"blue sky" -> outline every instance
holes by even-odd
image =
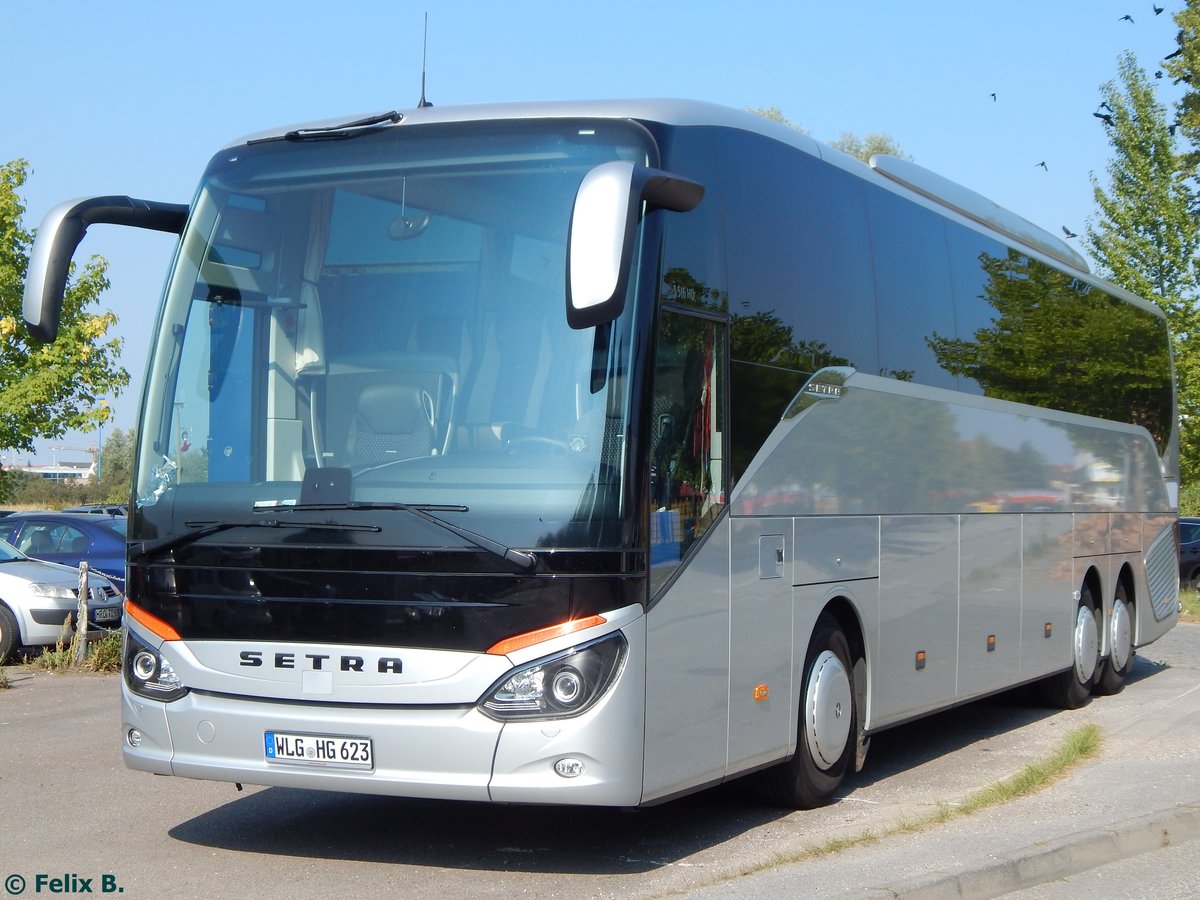
[[[188,202],[207,159],[229,140],[271,125],[414,105],[419,97],[423,14],[429,12],[427,96],[436,105],[511,100],[681,96],[738,107],[776,107],[821,140],[882,130],[925,165],[1057,233],[1063,224],[1080,233],[1095,210],[1089,174],[1103,175],[1111,153],[1103,127],[1095,117],[1101,83],[1115,78],[1118,54],[1129,48],[1150,73],[1175,45],[1173,14],[1183,0],[1157,0],[1167,11],[1156,17],[1150,0],[906,0],[859,0],[852,4],[798,0],[742,3],[606,0],[600,3],[459,0],[310,2],[51,2],[13,5],[4,12],[8,85],[1,107],[0,160],[27,158],[34,169],[24,193],[30,227],[60,200],[107,192],[175,202]],[[168,236],[98,225],[80,249],[109,259],[111,287],[102,302],[118,314],[132,386],[113,402],[116,428],[133,427],[157,299],[174,242]],[[41,443],[36,460],[51,461],[51,446],[94,445],[96,435],[73,435]],[[1159,96],[1170,105],[1180,91],[1163,78]]]

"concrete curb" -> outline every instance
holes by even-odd
[[[891,895],[902,900],[942,900],[946,898],[990,898],[1083,872],[1113,862],[1167,846],[1185,843],[1200,838],[1200,803],[1190,803],[1100,828],[1080,832],[1004,854],[995,862],[980,868],[953,874],[940,873],[894,889]]]

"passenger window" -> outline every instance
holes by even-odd
[[[863,188],[857,179],[828,163],[761,136],[728,133],[722,148],[727,243],[728,247],[731,379],[731,478],[736,482],[781,418],[795,394],[812,373],[827,366],[849,366],[873,374],[877,368],[875,301]]]
[[[726,231],[729,265],[729,307],[733,319],[733,358],[777,366],[779,359],[762,356],[763,349],[751,340],[738,340],[739,321],[749,336],[769,325],[786,334],[794,365],[810,372],[828,365],[847,365],[871,373],[876,365],[875,304],[862,188],[857,179],[827,163],[765,138],[741,134],[728,134],[722,157],[726,165]]]
[[[942,219],[928,210],[882,189],[874,188],[867,193],[878,310],[879,356],[879,374],[900,380],[952,389],[956,388],[955,376],[941,365],[930,344],[936,337],[956,334],[945,232]]]

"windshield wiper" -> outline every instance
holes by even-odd
[[[354,132],[362,133],[362,130],[389,123],[394,124],[400,122],[404,116],[396,110],[391,110],[347,123],[336,125],[297,129],[284,134],[284,139],[290,141],[330,139],[339,139],[352,136]]]
[[[383,530],[378,526],[355,524],[300,522],[282,522],[271,518],[247,522],[229,522],[185,521],[184,526],[198,529],[197,530],[163,539],[155,542],[140,542],[140,549],[132,556],[132,561],[143,561],[159,555],[164,552],[181,548],[208,536],[229,530],[245,528],[272,528],[311,529],[343,531],[379,532]]]
[[[393,502],[351,501],[339,503],[323,503],[291,504],[285,502],[256,507],[256,512],[261,510],[270,512],[291,511],[397,510],[410,513],[424,521],[448,531],[476,546],[525,569],[532,568],[537,562],[533,554],[514,549],[500,542],[460,526],[433,514],[433,512],[467,512],[469,507],[453,504],[409,504]]]

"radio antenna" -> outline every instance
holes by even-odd
[[[420,108],[432,107],[433,104],[427,101],[425,94],[426,67],[427,51],[428,17],[428,12],[425,12],[424,17],[423,51],[422,60],[420,100],[417,105]]]

